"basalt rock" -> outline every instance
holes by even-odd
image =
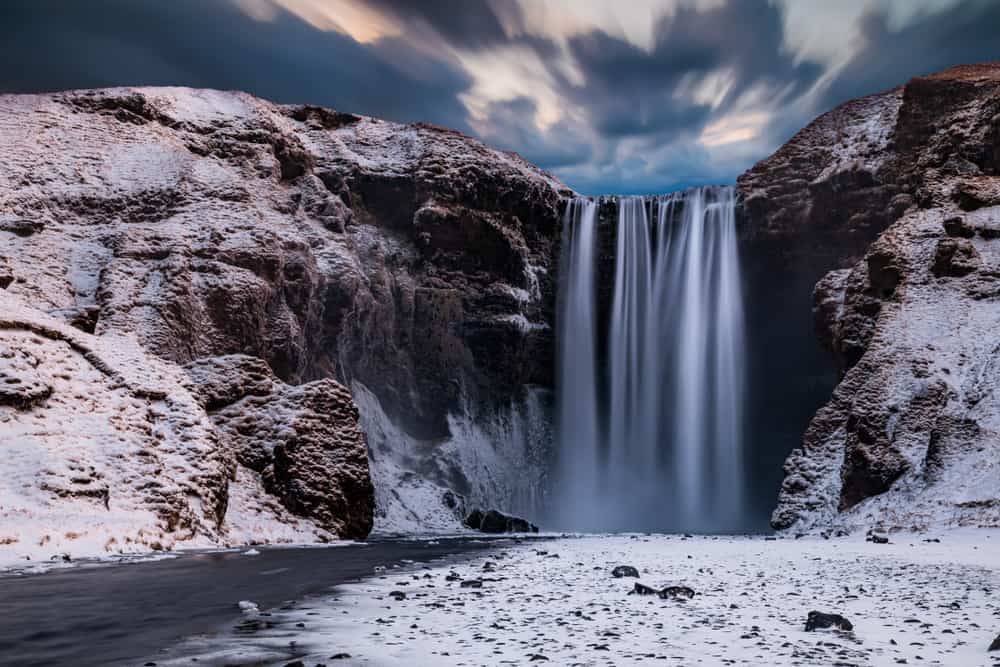
[[[790,255],[833,270],[818,282],[814,293],[814,320],[822,342],[833,354],[839,381],[829,401],[814,414],[800,445],[789,456],[772,526],[781,529],[837,524],[849,527],[873,525],[916,527],[934,524],[1000,525],[1000,478],[995,474],[1000,448],[993,416],[1000,411],[993,339],[1000,324],[1000,248],[993,246],[1000,223],[1000,162],[995,151],[1000,93],[1000,64],[960,67],[913,80],[898,89],[848,103],[823,116],[739,179],[749,233],[794,247]]]
[[[504,514],[495,510],[490,510],[485,513],[479,510],[473,510],[465,520],[465,526],[486,533],[498,534],[503,533],[529,532],[538,533],[538,527],[524,519]]]
[[[831,614],[815,611],[809,612],[805,626],[805,631],[810,632],[822,629],[837,629],[845,631],[853,631],[853,624],[840,614]]]
[[[646,595],[655,595],[659,592],[655,589],[642,583],[636,582],[633,587],[629,594],[633,594],[645,596]]]
[[[691,599],[695,596],[695,591],[689,587],[685,586],[668,586],[661,589],[657,594],[662,599],[679,599],[683,598],[687,599]]]

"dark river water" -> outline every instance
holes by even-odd
[[[160,561],[72,568],[39,574],[0,576],[0,663],[3,667],[143,665],[154,654],[186,637],[229,629],[242,618],[237,601],[252,600],[263,610],[327,591],[331,587],[373,575],[377,566],[388,567],[446,559],[456,560],[511,543],[510,539],[437,538],[433,540],[388,539],[328,548],[261,548],[259,555],[249,556],[239,552],[194,553]]]

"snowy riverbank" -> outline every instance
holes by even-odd
[[[985,666],[1000,664],[1000,652],[986,652],[1000,629],[1000,530],[959,530],[925,534],[892,534],[889,545],[865,542],[863,536],[767,540],[763,537],[595,536],[526,544],[477,557],[459,565],[384,572],[365,582],[338,587],[331,596],[306,600],[267,616],[249,615],[240,633],[181,647],[179,665],[198,654],[201,664],[245,663],[282,665],[297,658],[307,665],[330,662],[331,656],[349,654],[334,664],[383,665],[489,665],[540,662],[563,665],[671,664],[676,665],[884,665],[905,664]],[[804,632],[806,617],[811,610],[843,614],[853,625],[853,631]],[[629,594],[637,581],[658,589],[674,585],[691,587],[697,593],[691,600]],[[610,570],[621,564],[637,567],[640,578],[613,578]]]

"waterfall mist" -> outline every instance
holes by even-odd
[[[554,496],[554,524],[561,528],[592,531],[732,531],[741,529],[744,506],[744,318],[732,188],[698,188],[661,197],[624,197],[619,199],[613,275],[599,275],[598,204],[583,197],[570,203],[565,216],[558,330],[557,420],[558,464]],[[598,321],[597,286],[611,280],[613,285],[608,322]]]

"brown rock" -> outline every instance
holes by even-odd
[[[264,485],[291,513],[311,519],[330,532],[347,539],[365,539],[372,528],[374,499],[364,436],[358,424],[358,413],[347,389],[330,378],[296,386],[285,385],[257,358],[241,355],[195,361],[186,367],[222,436],[241,464],[261,474]]]
[[[960,238],[946,238],[940,240],[937,245],[932,270],[933,274],[938,277],[959,277],[964,276],[977,270],[981,264],[979,255],[975,248],[968,240]]]

